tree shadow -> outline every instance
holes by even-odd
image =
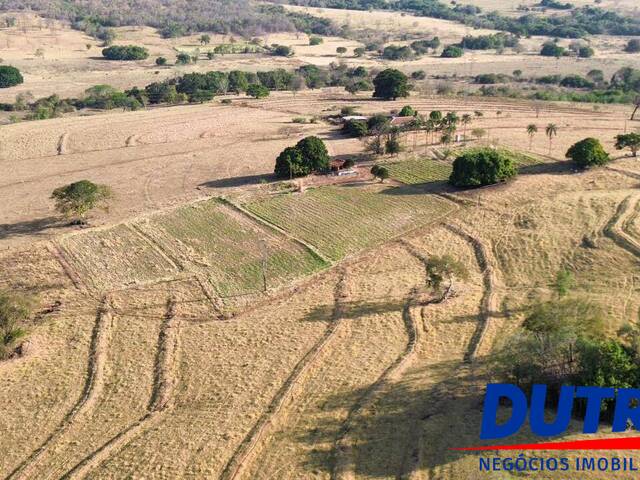
[[[573,162],[565,160],[558,160],[560,161],[546,162],[529,165],[523,165],[518,168],[518,173],[524,175],[553,174],[567,174],[574,173],[575,169]]]
[[[48,230],[54,228],[65,226],[65,223],[61,221],[59,217],[46,217],[33,220],[24,221],[11,224],[0,224],[0,239],[5,239],[17,236],[30,235],[37,235],[42,234]]]
[[[353,449],[356,475],[368,478],[409,478],[412,473],[419,470],[434,474],[444,467],[452,469],[449,478],[476,478],[456,475],[457,468],[467,472],[478,472],[478,457],[498,457],[500,452],[460,452],[451,449],[455,448],[493,444],[497,441],[484,441],[479,438],[485,389],[492,381],[485,373],[490,363],[485,359],[472,366],[459,360],[446,360],[411,369],[400,380],[387,384],[369,405],[359,409],[369,392],[368,388],[342,391],[326,399],[318,408],[333,411],[336,415],[323,415],[327,420],[311,429],[293,431],[293,440],[309,447],[302,464],[311,472],[333,472],[337,461],[336,442],[346,434]],[[519,433],[500,443],[533,443],[546,440],[531,434],[526,423]],[[510,406],[502,406],[499,413],[499,421],[503,423],[510,415]],[[579,433],[581,422],[572,422],[568,434]],[[349,423],[341,421],[344,411],[352,411]],[[510,452],[505,452],[505,456],[512,456]]]
[[[344,319],[356,319],[365,316],[395,312],[401,312],[406,304],[406,299],[396,299],[377,301],[364,301],[360,302],[356,301],[341,303],[340,317]],[[323,322],[330,318],[334,312],[335,308],[333,305],[325,305],[315,307],[304,317],[303,321],[315,322],[319,321]]]
[[[198,187],[217,188],[228,188],[244,186],[255,185],[262,183],[271,182],[277,179],[274,174],[260,174],[256,175],[251,175],[219,179],[213,180],[199,184]]]

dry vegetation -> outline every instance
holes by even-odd
[[[577,293],[586,294],[606,310],[609,332],[640,317],[640,162],[613,150],[614,134],[637,129],[629,107],[538,103],[500,99],[433,97],[416,90],[409,99],[382,102],[332,89],[275,94],[264,100],[233,98],[231,106],[213,103],[49,120],[5,126],[0,130],[0,249],[0,288],[37,296],[24,354],[0,363],[0,479],[85,478],[357,479],[391,478],[455,480],[477,478],[477,456],[452,452],[450,447],[477,443],[483,388],[492,375],[492,353],[522,321],[522,309],[535,297],[548,293],[560,268],[574,272]],[[320,117],[351,105],[364,114],[398,110],[409,103],[422,114],[436,109],[475,116],[467,130],[484,129],[486,136],[467,142],[517,150],[522,175],[505,185],[459,192],[444,184],[451,170],[451,154],[421,134],[402,135],[403,153],[381,159],[392,175],[384,184],[371,179],[369,160],[356,164],[357,175],[335,182],[335,176],[304,179],[299,187],[272,179],[274,156],[303,136],[314,134],[326,141],[330,155],[344,157],[363,153],[363,142],[343,137],[335,126],[323,121],[292,126],[293,116]],[[117,87],[154,79],[151,64],[92,70],[83,35],[69,30],[0,30],[0,44],[10,40],[4,59],[25,66],[27,83],[2,95],[6,97],[28,88],[43,95],[64,84],[62,92],[75,93],[110,76]],[[89,228],[77,229],[54,216],[49,196],[53,188],[85,177],[112,186],[116,196],[109,211],[93,217]],[[468,269],[468,278],[457,280],[449,298],[437,299],[426,284],[425,260],[448,253]],[[568,146],[587,136],[598,137],[616,159],[607,167],[578,173],[563,158]],[[450,24],[386,13],[327,11],[325,15],[348,15],[354,25],[371,17],[401,28],[447,28]],[[300,57],[280,60],[285,64],[335,61],[335,47],[351,41],[330,39],[318,47],[300,47]],[[152,55],[169,52],[172,44],[147,29],[129,29],[121,36],[152,47]],[[43,59],[25,60],[19,49],[36,47],[44,41],[55,52]],[[250,59],[217,59],[216,67],[273,68]],[[543,127],[554,121],[559,134],[550,144]],[[539,126],[530,150],[526,126]],[[495,58],[479,54],[487,69]],[[154,78],[175,74],[170,68]]]

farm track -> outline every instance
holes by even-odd
[[[343,302],[347,299],[345,290],[347,274],[343,268],[336,284],[334,295],[334,308],[330,322],[324,334],[308,353],[302,358],[276,395],[263,415],[259,419],[247,436],[236,450],[222,472],[219,480],[233,480],[239,477],[256,457],[259,453],[258,448],[259,443],[269,434],[269,430],[274,427],[281,412],[286,408],[286,404],[290,402],[306,375],[321,357],[337,331],[344,314]]]
[[[629,233],[629,227],[637,214],[636,208],[640,201],[640,197],[631,195],[624,199],[620,204],[616,212],[604,229],[604,234],[615,242],[619,246],[634,255],[640,258],[640,240]]]
[[[374,401],[376,397],[388,383],[399,378],[411,362],[413,358],[419,338],[420,332],[412,310],[418,291],[415,287],[407,297],[403,308],[402,315],[408,337],[408,341],[404,351],[396,359],[382,374],[375,383],[369,387],[351,408],[342,426],[334,447],[335,461],[334,468],[331,476],[332,480],[355,480],[356,463],[353,457],[353,440],[349,435],[355,418],[360,412]]]
[[[17,480],[34,478],[32,474],[43,454],[79,419],[93,410],[104,387],[105,372],[109,346],[111,339],[111,331],[113,326],[112,311],[109,296],[104,296],[100,305],[97,314],[91,343],[87,378],[82,396],[56,429],[39,448],[32,453],[29,458],[20,465],[8,476],[6,480]]]
[[[70,280],[76,289],[82,292],[86,292],[88,289],[81,277],[68,261],[59,245],[53,242],[49,242],[47,245],[47,249],[60,265],[66,275]]]
[[[478,357],[488,330],[490,329],[491,318],[499,311],[500,306],[499,297],[496,290],[498,282],[496,264],[491,254],[489,249],[480,238],[468,232],[460,226],[452,224],[446,224],[445,228],[454,234],[459,236],[469,243],[473,248],[477,261],[483,276],[484,290],[481,306],[480,320],[478,327],[471,340],[465,358],[469,362],[473,362]]]
[[[180,342],[179,338],[180,322],[175,298],[171,297],[167,300],[166,310],[158,340],[153,388],[152,394],[147,408],[148,412],[137,421],[123,430],[64,474],[62,478],[68,480],[83,479],[121,448],[154,424],[161,418],[161,414],[169,410],[172,406],[177,379],[176,372],[179,355]]]

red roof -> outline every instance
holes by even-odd
[[[393,117],[390,123],[392,127],[393,126],[405,126],[410,124],[414,122],[415,121],[415,117],[411,116],[406,116],[404,117]]]

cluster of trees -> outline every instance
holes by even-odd
[[[168,2],[161,0],[111,0],[107,2],[100,0],[1,0],[0,8],[7,11],[24,10],[34,10],[47,17],[69,21],[75,27],[86,31],[90,34],[98,34],[114,27],[132,25],[146,25],[157,28],[165,38],[181,36],[196,32],[209,32],[221,34],[233,33],[248,37],[279,31],[298,31],[323,35],[337,35],[340,30],[331,21],[301,12],[291,12],[278,5],[261,5],[248,0],[227,1],[223,0],[184,0]]]
[[[20,71],[16,68],[12,66],[0,66],[0,88],[6,88],[21,84],[25,81]]]
[[[571,291],[575,282],[570,272],[560,271],[554,283],[555,294],[548,298],[539,298],[525,309],[525,319],[520,328],[504,342],[495,358],[497,370],[506,380],[519,386],[525,390],[530,390],[534,384],[547,384],[547,400],[552,404],[557,403],[562,385],[584,385],[617,388],[636,388],[640,380],[640,330],[637,324],[630,324],[622,328],[614,336],[607,334],[605,313],[599,305]],[[604,400],[601,413],[604,419],[612,420],[613,402]],[[585,415],[587,405],[580,399],[575,399],[574,414]]]
[[[515,48],[520,44],[517,36],[510,34],[499,33],[494,34],[475,36],[464,36],[460,44],[462,48],[473,50],[489,50],[494,49],[499,50],[505,48]]]
[[[556,0],[541,0],[540,4],[538,5],[541,7],[554,9],[561,10],[569,10],[574,8],[574,5],[570,3],[565,3],[559,2]]]
[[[496,12],[483,13],[479,7],[455,3],[451,4],[436,0],[399,0],[392,2],[380,0],[289,0],[289,3],[334,8],[367,10],[371,8],[411,12],[415,15],[456,21],[477,28],[484,28],[508,32],[522,37],[536,35],[565,38],[581,38],[588,35],[603,34],[626,36],[640,35],[640,19],[630,15],[626,15],[592,6],[588,6],[574,9],[570,15],[543,16],[531,13],[517,17],[508,17]]]
[[[464,52],[463,48],[457,45],[446,45],[441,54],[442,59],[443,58],[458,58],[463,56]]]
[[[111,46],[102,50],[102,54],[106,59],[111,60],[131,61],[148,59],[149,53],[147,49],[143,47],[132,45],[127,45],[125,46]]]
[[[382,50],[382,58],[389,60],[411,60],[420,55],[428,53],[430,51],[436,50],[440,45],[440,41],[438,37],[435,37],[429,40],[426,39],[413,42],[408,46],[389,45]]]
[[[293,147],[288,147],[283,150],[277,158],[274,172],[277,177],[291,179],[306,176],[314,172],[328,172],[330,159],[326,146],[320,138],[314,136],[310,136],[301,140]]]
[[[453,163],[453,170],[450,176],[449,181],[453,186],[466,188],[483,186],[494,184],[505,181],[517,175],[517,169],[514,161],[510,156],[503,152],[490,148],[480,148],[478,149],[471,149],[466,151],[455,159]]]

